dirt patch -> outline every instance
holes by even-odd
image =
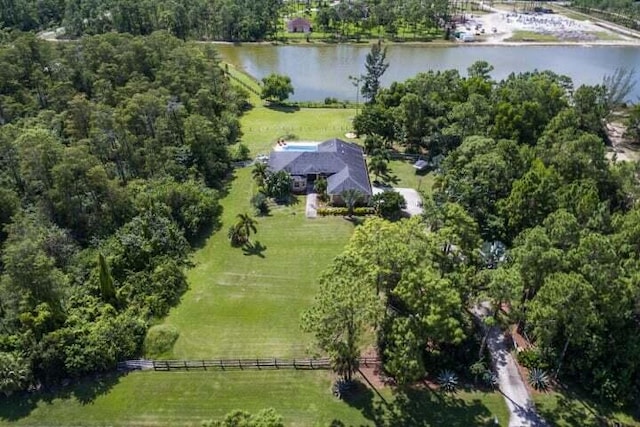
[[[640,160],[640,153],[637,148],[632,147],[630,140],[624,137],[624,134],[626,130],[626,126],[620,121],[613,121],[605,124],[605,128],[612,145],[606,154],[607,158],[611,160],[615,157],[616,161],[636,161]]]

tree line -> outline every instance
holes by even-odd
[[[440,0],[428,3],[416,0],[367,0],[343,1],[335,5],[327,1],[306,1],[302,12],[292,4],[277,0],[191,0],[178,2],[165,0],[104,0],[94,1],[64,0],[5,0],[0,9],[0,23],[4,27],[26,31],[47,29],[63,26],[68,37],[75,37],[113,32],[124,32],[136,35],[147,35],[158,30],[164,30],[181,39],[243,41],[274,40],[285,30],[284,21],[293,16],[304,16],[310,19],[315,29],[345,37],[371,36],[374,32],[391,37],[403,36],[408,32],[416,36],[437,33],[446,27],[456,12],[447,1]]]
[[[635,1],[629,0],[578,0],[572,3],[571,7],[584,13],[592,15],[636,30],[640,29],[640,9]]]
[[[165,33],[155,33],[146,38],[115,34],[87,37],[74,44],[53,44],[40,41],[30,34],[13,33],[0,46],[0,295],[0,391],[6,394],[37,384],[50,384],[62,379],[113,368],[118,360],[138,356],[149,323],[166,315],[188,286],[183,270],[188,264],[187,254],[201,235],[216,225],[222,208],[217,203],[232,162],[230,146],[240,138],[238,117],[246,96],[232,89],[219,66],[215,51],[209,47],[183,42]]]
[[[424,216],[395,222],[372,218],[356,229],[350,243],[320,279],[320,290],[313,307],[304,316],[303,327],[314,334],[319,348],[331,355],[336,369],[347,376],[358,367],[355,358],[372,332],[386,372],[404,385],[447,368],[471,378],[474,364],[483,360],[481,335],[473,322],[472,309],[479,302],[490,301],[495,318],[515,323],[533,340],[534,348],[526,354],[529,367],[540,369],[562,380],[570,379],[598,397],[618,405],[636,405],[640,396],[640,240],[638,163],[616,162],[606,158],[605,120],[621,98],[610,78],[607,84],[574,88],[570,79],[547,71],[512,74],[500,82],[490,78],[491,65],[478,61],[462,77],[456,70],[427,72],[377,91],[354,122],[369,149],[399,149],[420,153],[428,159],[437,176],[433,194],[426,200]]]

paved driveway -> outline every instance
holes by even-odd
[[[376,186],[372,187],[372,191],[374,195],[382,192],[386,190],[391,190],[395,191],[399,193],[405,198],[406,202],[406,207],[403,211],[409,214],[410,216],[419,215],[423,213],[422,202],[421,196],[415,189],[409,188],[375,187]]]

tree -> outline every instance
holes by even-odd
[[[391,190],[386,190],[373,196],[372,203],[375,208],[378,215],[385,219],[392,221],[399,220],[402,216],[402,209],[406,208],[406,200],[399,192]]]
[[[326,178],[324,177],[318,177],[314,183],[314,191],[318,193],[322,201],[326,201],[327,199],[327,188],[328,184]]]
[[[374,156],[369,159],[368,166],[369,172],[374,174],[376,181],[379,180],[380,176],[386,175],[389,169],[387,160],[380,156]]]
[[[109,268],[105,259],[102,253],[99,253],[98,259],[99,269],[99,276],[101,296],[105,302],[117,307],[117,301],[113,278],[110,273]]]
[[[379,308],[377,304],[378,300],[370,287],[364,279],[363,268],[363,260],[353,253],[346,253],[336,258],[329,269],[321,276],[319,292],[312,307],[303,313],[302,322],[302,329],[314,335],[316,345],[323,351],[330,355],[333,367],[349,382],[357,369],[361,346],[365,331],[373,324]]]
[[[291,83],[290,77],[273,73],[262,79],[263,85],[260,98],[272,102],[279,103],[285,100],[294,93],[294,89]]]
[[[605,75],[603,78],[603,84],[605,88],[606,107],[607,115],[611,113],[616,108],[622,105],[636,84],[635,77],[635,71],[632,69],[619,67],[610,75]]]
[[[251,199],[251,204],[255,209],[257,215],[263,216],[268,214],[270,209],[269,207],[268,200],[267,196],[261,192],[257,192]]]
[[[556,377],[559,372],[570,342],[581,342],[588,339],[589,330],[597,323],[598,317],[594,303],[594,288],[577,273],[558,273],[549,276],[535,298],[531,301],[528,312],[529,321],[535,336],[541,346],[545,348],[553,348],[554,339],[562,338],[564,343],[557,362]]]
[[[258,188],[264,187],[268,172],[268,168],[267,164],[260,162],[256,162],[252,171],[252,176]]]
[[[17,391],[23,390],[27,387],[31,380],[31,368],[28,360],[26,360],[14,353],[0,352],[0,391],[7,397]]]
[[[229,237],[231,241],[232,245],[237,246],[245,244],[249,242],[251,233],[257,233],[257,221],[248,214],[245,213],[236,215],[237,221],[230,229],[229,232]]]
[[[266,193],[269,197],[273,197],[277,202],[287,202],[291,198],[292,192],[292,178],[286,171],[282,170],[276,172],[268,173],[265,181]]]
[[[495,68],[486,61],[480,60],[475,62],[470,66],[467,69],[468,76],[471,78],[479,78],[483,80],[487,81],[491,78],[490,74]]]
[[[375,102],[380,86],[380,79],[387,69],[390,63],[386,62],[386,47],[382,49],[380,42],[372,45],[371,50],[366,56],[365,63],[366,74],[364,76],[364,82],[361,90],[363,97],[370,103]]]
[[[364,195],[360,190],[356,189],[348,189],[343,191],[340,195],[347,208],[349,217],[353,217],[353,212],[356,205],[358,203],[363,199]]]

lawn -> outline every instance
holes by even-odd
[[[636,412],[635,417],[629,412],[625,412],[613,410],[602,405],[599,405],[574,393],[549,392],[544,394],[536,393],[533,397],[536,405],[541,415],[549,422],[553,425],[559,427],[582,426],[598,426],[602,425],[596,418],[596,414],[605,417],[610,421],[615,421],[621,423],[626,426],[640,426],[640,412]]]
[[[179,305],[171,311],[164,323],[176,326],[181,334],[174,347],[173,357],[181,359],[195,359],[225,357],[285,357],[305,355],[310,338],[299,329],[302,310],[309,307],[316,292],[317,278],[335,256],[340,253],[351,235],[353,225],[344,219],[330,217],[307,220],[304,213],[305,197],[299,197],[298,203],[291,206],[273,208],[270,216],[258,218],[258,233],[252,237],[254,246],[263,249],[251,251],[231,247],[225,233],[238,213],[251,212],[249,200],[255,191],[250,168],[237,169],[230,193],[223,201],[222,230],[211,236],[193,258],[195,266],[186,273],[190,287]]]
[[[517,30],[513,32],[512,36],[504,41],[511,42],[556,42],[560,40],[555,35],[538,33],[534,31]]]
[[[507,414],[501,395],[496,394],[460,392],[449,396],[423,390],[415,390],[399,397],[394,396],[389,389],[382,389],[377,393],[368,388],[359,387],[359,392],[345,402],[334,397],[330,392],[331,376],[327,371],[230,371],[226,372],[137,372],[124,376],[110,375],[99,380],[83,382],[58,391],[55,395],[44,394],[0,400],[0,423],[13,425],[84,426],[111,425],[143,425],[147,426],[178,425],[199,426],[203,420],[220,418],[231,410],[240,409],[256,412],[263,408],[272,407],[282,415],[287,426],[369,425],[456,426],[466,427],[482,425],[497,415],[502,425],[506,426]]]
[[[253,154],[268,153],[274,146],[278,138],[283,137],[294,140],[309,140],[322,141],[332,138],[340,138],[346,140],[345,134],[351,130],[351,121],[355,113],[355,109],[347,108],[322,108],[266,107],[262,105],[257,105],[247,114],[241,120],[243,135],[242,142],[250,148]]]
[[[394,160],[389,163],[391,174],[395,176],[397,180],[392,185],[396,187],[412,188],[427,194],[430,193],[434,183],[434,177],[433,173],[424,174],[422,173],[416,173],[417,171],[413,166],[414,161]],[[375,177],[371,177],[372,181]]]

